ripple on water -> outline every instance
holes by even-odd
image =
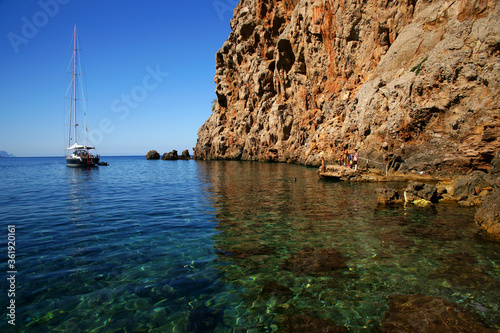
[[[346,184],[319,181],[314,169],[294,165],[237,162],[153,161],[131,157],[106,158],[111,167],[86,170],[67,169],[62,160],[48,159],[35,167],[22,159],[0,160],[0,212],[5,224],[15,221],[17,229],[19,275],[22,279],[17,297],[21,332],[37,330],[82,332],[149,331],[306,331],[377,331],[394,295],[423,294],[431,300],[442,299],[470,312],[488,326],[500,329],[499,293],[500,275],[500,245],[478,239],[473,210],[456,206],[438,205],[427,207],[381,207],[376,204],[375,184]]]

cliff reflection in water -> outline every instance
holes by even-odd
[[[289,330],[318,328],[343,331],[345,325],[355,330],[379,328],[382,317],[389,308],[388,296],[400,294],[408,295],[417,293],[447,299],[470,311],[488,326],[500,327],[500,317],[497,301],[500,296],[500,273],[499,246],[481,241],[472,217],[475,211],[455,206],[441,205],[425,208],[411,206],[393,208],[377,207],[375,190],[381,184],[356,184],[323,182],[317,179],[315,170],[296,165],[217,161],[213,162],[200,162],[199,169],[216,212],[218,234],[214,236],[218,260],[218,269],[224,272],[223,281],[237,287],[241,301],[235,305],[232,323],[228,325],[245,329],[252,328]]]

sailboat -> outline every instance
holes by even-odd
[[[95,146],[87,144],[87,130],[86,113],[84,111],[83,124],[79,124],[79,121],[83,118],[79,114],[77,108],[78,101],[84,101],[82,94],[77,89],[80,74],[78,72],[78,59],[77,31],[77,27],[75,23],[74,31],[73,53],[71,67],[72,80],[68,89],[70,102],[69,118],[68,149],[67,147],[65,157],[68,167],[93,167],[99,165],[100,156],[95,154]],[[79,132],[79,127],[83,127],[83,136],[80,130]]]

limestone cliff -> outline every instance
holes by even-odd
[[[491,160],[500,147],[500,0],[241,0],[235,9],[231,23],[232,33],[216,55],[216,99],[212,114],[199,131],[194,157],[200,159],[233,159],[288,162],[318,166],[321,152],[330,161],[337,160],[344,145],[351,151],[357,147],[362,157],[382,166],[389,158],[397,156],[402,169],[462,172],[475,168],[487,170]]]

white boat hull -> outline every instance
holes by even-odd
[[[88,159],[83,157],[66,157],[66,162],[68,167],[93,167],[97,166],[99,162],[99,158],[97,157],[89,157]]]

